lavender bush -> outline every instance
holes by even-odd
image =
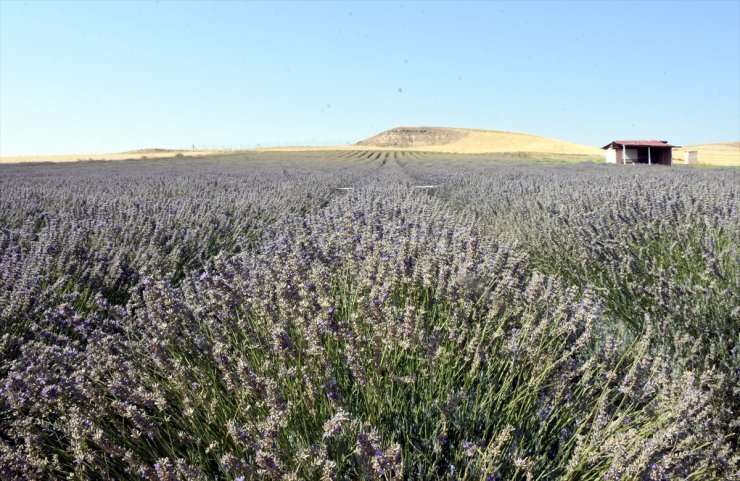
[[[240,154],[213,158],[0,167],[0,475],[5,479],[487,479],[731,479],[738,473],[738,330],[740,284],[737,171],[573,165],[525,165],[488,157],[390,152]]]

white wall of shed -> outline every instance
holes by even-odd
[[[616,164],[617,162],[617,153],[615,149],[611,147],[605,150],[605,162],[608,163],[612,163]]]

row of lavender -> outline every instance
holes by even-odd
[[[8,323],[39,316],[43,311],[74,295],[76,309],[88,309],[96,293],[116,304],[124,305],[144,276],[164,277],[176,281],[214,256],[248,250],[275,221],[291,215],[299,215],[326,202],[333,191],[332,185],[326,181],[328,171],[337,182],[350,182],[372,167],[327,164],[322,168],[261,160],[257,158],[247,163],[196,161],[174,166],[165,162],[98,163],[34,166],[4,166],[0,180],[0,247],[2,255],[0,269],[0,322]]]
[[[501,179],[501,170],[481,166],[461,175],[444,191],[448,199],[486,224],[489,235],[517,242],[532,258],[533,265],[541,271],[557,275],[571,285],[596,287],[610,317],[634,333],[652,329],[651,337],[699,373],[724,364],[726,372],[735,375],[740,367],[740,352],[736,349],[739,307],[740,257],[737,250],[740,245],[740,173],[736,170],[652,169],[644,168],[615,170],[607,167],[541,168],[537,174],[548,178],[547,185],[516,169]],[[691,355],[696,348],[700,356]]]
[[[0,408],[0,474],[9,479],[417,479],[730,479],[738,470],[737,437],[738,309],[738,172],[730,171],[617,170],[593,166],[525,166],[432,156],[425,159],[321,158],[267,154],[250,158],[52,167],[4,167],[0,179],[0,321],[3,325]],[[417,184],[440,184],[436,189],[414,189]]]

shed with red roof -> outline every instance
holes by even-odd
[[[625,164],[672,165],[672,149],[676,147],[663,140],[615,140],[603,147],[605,154],[606,163]]]

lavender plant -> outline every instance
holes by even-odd
[[[599,166],[521,165],[502,159],[391,152],[236,155],[219,158],[34,166],[0,166],[0,354],[0,473],[4,479],[544,479],[731,479],[738,471],[737,433],[738,173],[732,170],[704,171],[617,169]]]

